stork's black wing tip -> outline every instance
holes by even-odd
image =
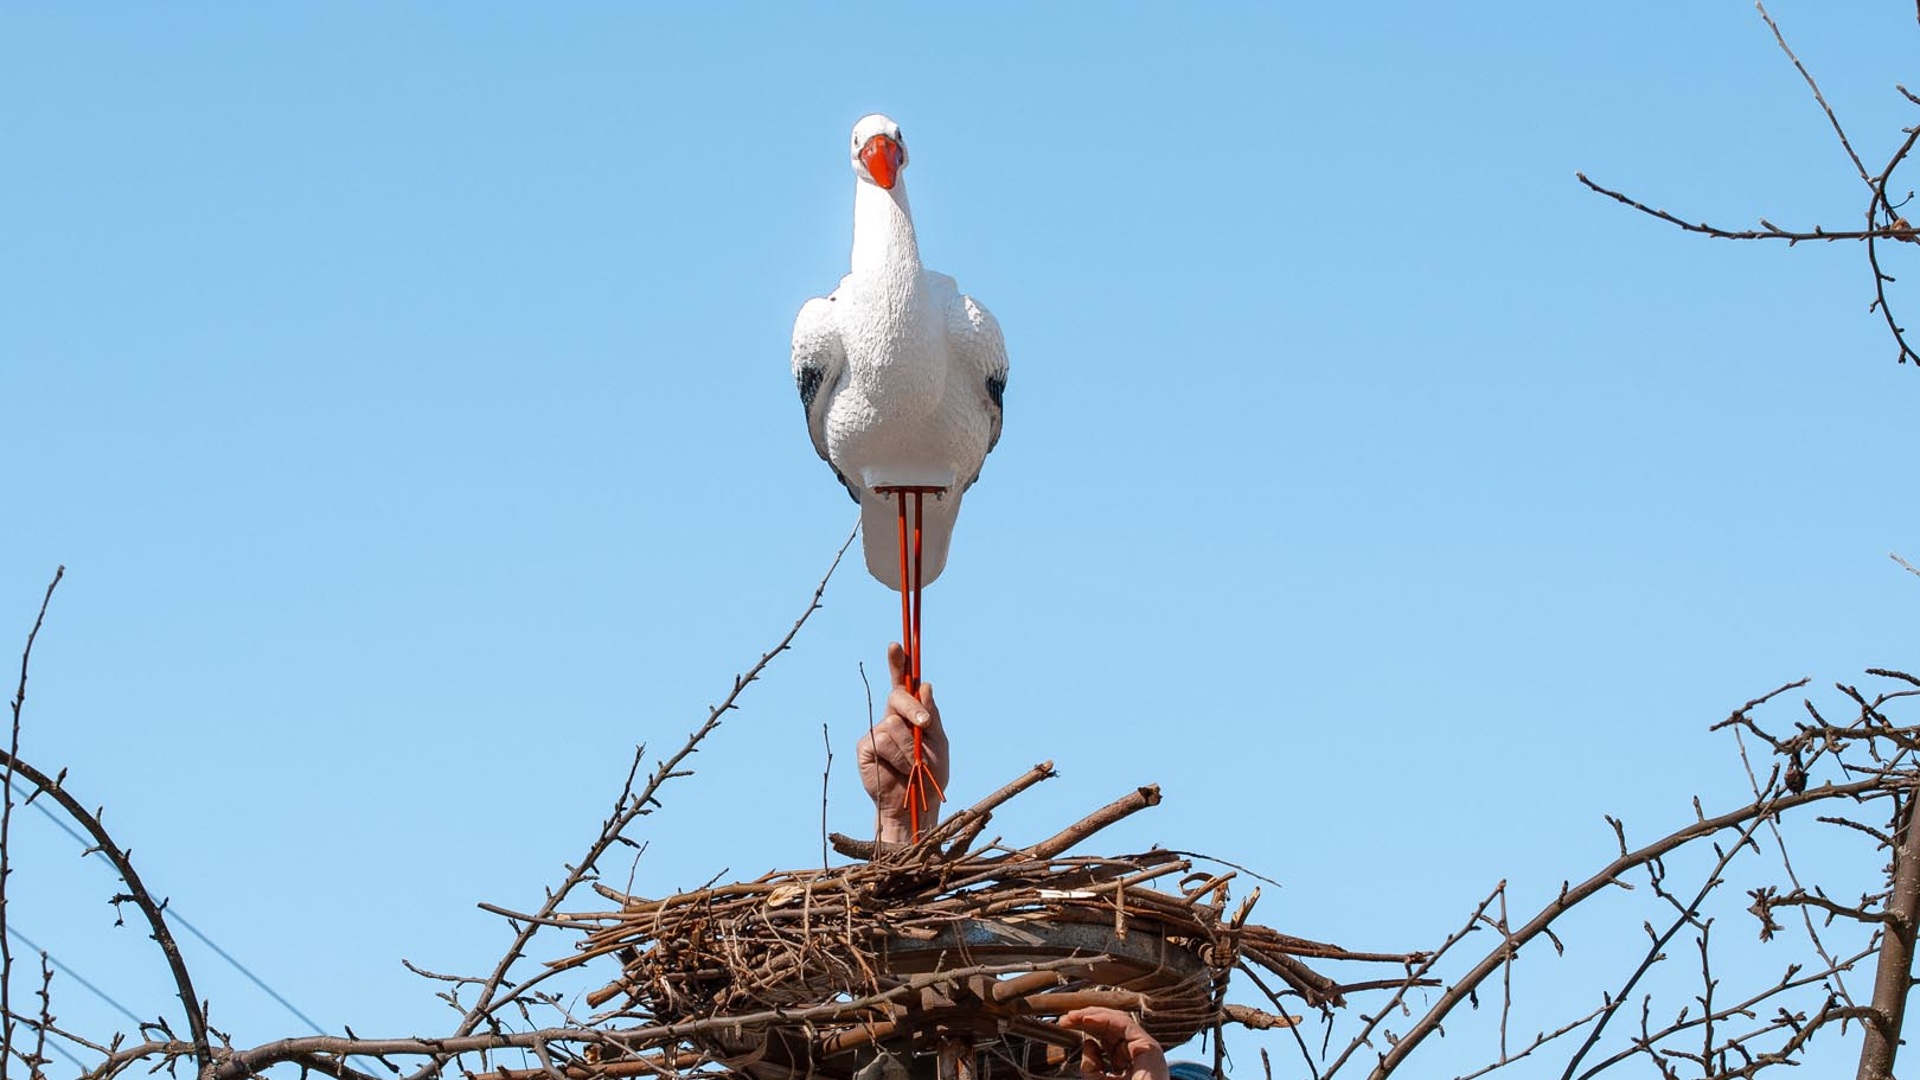
[[[824,377],[824,372],[819,365],[809,363],[802,365],[796,380],[799,394],[804,410],[810,414]]]

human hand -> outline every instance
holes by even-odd
[[[876,839],[883,844],[912,842],[912,814],[908,806],[909,778],[914,761],[914,729],[919,728],[923,761],[932,774],[933,785],[921,780],[924,805],[919,814],[922,830],[938,820],[940,798],[949,778],[948,745],[930,683],[921,683],[918,698],[907,689],[906,654],[900,643],[890,643],[887,653],[891,685],[884,716],[858,744],[856,758],[864,787],[877,806],[879,825]]]
[[[1129,1014],[1111,1008],[1091,1007],[1071,1011],[1058,1018],[1059,1026],[1080,1032],[1084,1037],[1079,1073],[1087,1080],[1169,1080],[1168,1066],[1162,1046]]]

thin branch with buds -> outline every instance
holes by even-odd
[[[1897,362],[1904,364],[1911,358],[1920,366],[1920,356],[1908,342],[1905,328],[1894,318],[1886,288],[1897,280],[1882,268],[1881,242],[1920,243],[1920,232],[1899,213],[1912,194],[1897,198],[1889,194],[1889,185],[1920,139],[1920,126],[1905,129],[1905,138],[1877,174],[1870,174],[1813,76],[1790,47],[1783,32],[1762,3],[1756,3],[1757,10],[1773,34],[1777,43],[1802,77],[1833,130],[1855,173],[1869,190],[1869,201],[1864,214],[1865,228],[1833,231],[1819,226],[1801,230],[1784,229],[1761,217],[1758,228],[1729,228],[1683,218],[1590,180],[1584,173],[1575,173],[1580,183],[1639,212],[1698,235],[1727,240],[1781,240],[1792,246],[1805,242],[1863,241],[1873,278],[1874,298],[1868,310],[1879,312],[1898,348]],[[1920,105],[1920,99],[1901,86],[1895,88],[1909,101]]]
[[[58,566],[44,594],[40,607],[23,649],[16,692],[11,701],[11,732],[7,755],[8,765],[4,772],[5,789],[0,802],[0,926],[5,925],[8,908],[7,886],[11,873],[9,858],[12,811],[14,805],[12,761],[18,757],[22,714],[33,646],[43,625],[52,596],[64,574],[64,566]],[[13,959],[8,935],[0,929],[0,1080],[7,1080],[14,1047],[15,1019],[10,990],[13,968]]]

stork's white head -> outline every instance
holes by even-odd
[[[852,163],[858,177],[890,191],[896,184],[899,172],[907,163],[907,150],[898,124],[885,115],[876,113],[861,118],[853,128],[851,140]]]

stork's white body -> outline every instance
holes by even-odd
[[[923,498],[921,580],[928,584],[941,573],[963,494],[978,478],[984,460],[1000,433],[1007,360],[999,325],[986,309],[960,292],[952,277],[922,268],[903,179],[889,175],[891,188],[880,186],[858,162],[864,128],[898,129],[883,117],[867,117],[855,128],[856,190],[851,267],[832,294],[808,301],[800,311],[793,333],[792,365],[814,446],[860,505],[869,572],[890,588],[901,589],[896,502],[880,489],[897,486],[941,488],[944,493]]]

